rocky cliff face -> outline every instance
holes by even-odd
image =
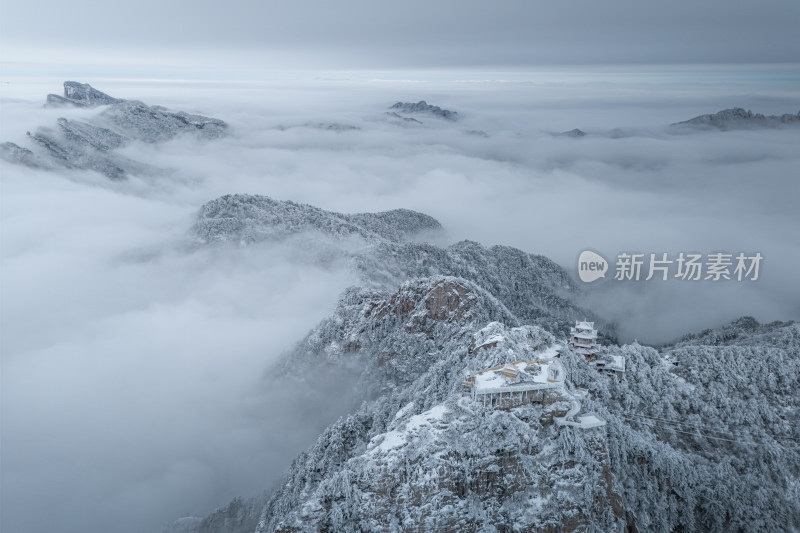
[[[511,247],[501,246],[485,247],[472,241],[463,241],[445,248],[423,243],[381,244],[356,256],[355,265],[364,281],[382,287],[389,287],[411,278],[439,275],[457,276],[471,281],[485,288],[523,321],[540,325],[556,333],[566,335],[571,321],[578,315],[595,316],[592,312],[582,309],[575,303],[579,296],[578,289],[564,268],[545,257],[527,253]]]

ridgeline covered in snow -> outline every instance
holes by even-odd
[[[316,233],[339,240],[355,238],[365,244],[374,244],[384,242],[405,242],[426,232],[435,232],[441,229],[440,223],[428,215],[405,209],[399,209],[377,213],[343,214],[323,210],[313,206],[286,201],[279,201],[265,196],[240,194],[223,196],[204,205],[201,209],[192,230],[193,236],[202,244],[231,243],[241,246],[251,245],[262,241],[278,241],[294,235]]]
[[[700,115],[691,119],[679,122],[673,126],[693,127],[705,129],[732,130],[739,129],[772,128],[794,126],[800,126],[800,111],[796,114],[768,115],[757,113],[739,107],[722,110],[716,113]]]
[[[441,235],[441,224],[430,216],[406,209],[399,209],[378,213],[345,214],[326,211],[313,206],[281,201],[258,195],[226,195],[202,206],[190,233],[192,240],[199,246],[233,245],[243,247],[264,243],[287,242],[310,252],[310,260],[326,263],[335,258],[346,261],[358,276],[363,287],[390,290],[410,279],[441,275],[461,277],[487,289],[522,320],[543,326],[561,335],[567,335],[574,316],[596,316],[578,305],[579,290],[569,275],[560,265],[541,255],[530,254],[508,246],[485,247],[476,242],[464,241],[444,247],[422,241],[427,238]]]
[[[268,372],[267,379],[288,383],[300,403],[337,383],[355,406],[349,414],[332,423],[313,446],[297,457],[280,486],[267,496],[236,506],[241,520],[232,519],[230,506],[194,523],[192,532],[240,532],[257,523],[256,531],[485,531],[493,528],[526,531],[689,531],[782,530],[800,526],[800,391],[800,327],[793,323],[759,324],[744,318],[723,329],[688,336],[661,349],[634,344],[619,346],[609,337],[599,347],[594,323],[572,319],[586,314],[573,303],[580,298],[564,270],[548,260],[506,247],[487,248],[467,241],[445,248],[413,241],[414,232],[381,232],[374,238],[357,233],[365,245],[355,251],[344,245],[351,236],[352,217],[258,198],[255,203],[276,210],[277,217],[250,217],[250,207],[225,212],[244,228],[301,227],[303,232],[325,234],[344,249],[363,282],[342,294],[337,309]],[[590,355],[560,343],[589,336]],[[620,366],[623,371],[599,372],[600,363]],[[497,396],[488,402],[476,389]],[[266,241],[252,238],[249,247]]]
[[[155,174],[159,171],[140,161],[136,161],[119,154],[117,150],[136,142],[157,143],[168,141],[180,135],[191,135],[200,139],[216,139],[227,135],[228,126],[223,120],[182,112],[172,112],[160,106],[150,106],[138,101],[114,98],[88,85],[68,80],[64,84],[64,96],[51,94],[47,96],[46,107],[103,108],[100,112],[92,115],[84,120],[57,118],[56,128],[44,127],[28,135],[30,148],[21,147],[11,142],[0,144],[0,157],[12,162],[45,169],[70,169],[95,171],[113,180],[124,179],[133,174]]]

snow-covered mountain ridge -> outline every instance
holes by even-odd
[[[314,232],[339,239],[358,237],[368,244],[383,242],[404,242],[424,232],[434,232],[441,229],[440,223],[428,215],[405,209],[398,209],[377,213],[344,214],[325,211],[313,206],[286,201],[278,201],[266,196],[237,194],[223,196],[202,206],[191,232],[201,244],[231,243],[241,246],[251,245],[263,241],[275,241],[306,232]]]
[[[388,295],[353,288],[343,296],[336,314],[313,331],[284,362],[279,371],[290,376],[294,367],[314,368],[324,375],[327,366],[347,367],[358,374],[356,395],[366,400],[356,412],[330,427],[314,448],[296,460],[289,479],[269,501],[257,531],[332,530],[341,531],[476,530],[503,521],[501,510],[520,523],[550,523],[554,532],[570,521],[579,524],[587,518],[576,510],[589,506],[595,494],[587,494],[580,483],[567,487],[550,501],[551,487],[571,468],[550,441],[557,433],[552,416],[563,416],[570,407],[565,398],[553,393],[542,405],[529,405],[509,411],[485,409],[461,394],[463,372],[487,367],[509,357],[534,352],[555,342],[554,336],[535,326],[519,326],[519,320],[500,302],[472,282],[452,277],[432,277],[409,281]],[[597,429],[578,436],[594,443],[597,463],[593,475],[602,476],[603,453]],[[510,502],[550,502],[533,509]],[[313,379],[299,378],[303,386],[313,386]],[[573,472],[576,479],[583,479],[585,472]],[[496,432],[495,422],[508,430]],[[336,474],[320,476],[321,470]]]
[[[296,459],[280,487],[263,502],[256,531],[670,531],[790,530],[800,524],[798,481],[800,462],[797,383],[800,378],[800,327],[792,322],[762,327],[758,339],[743,331],[737,344],[718,346],[684,341],[661,351],[641,345],[612,346],[608,349],[627,358],[625,379],[599,374],[581,358],[565,349],[560,358],[568,373],[568,386],[587,390],[583,405],[608,423],[604,427],[585,429],[554,424],[571,407],[565,396],[556,394],[542,402],[507,408],[487,407],[463,393],[461,382],[468,372],[524,357],[559,340],[541,327],[526,325],[490,293],[465,279],[437,276],[412,280],[389,292],[355,287],[345,292],[334,315],[322,322],[272,371],[310,391],[335,370],[356,374],[354,395],[364,400],[358,409],[329,426],[314,446]],[[231,512],[225,507],[205,520],[197,531],[241,531],[219,517]],[[256,514],[251,511],[240,524],[253,525]]]
[[[397,209],[380,213],[343,214],[323,210],[313,206],[281,201],[258,195],[227,195],[203,205],[190,232],[191,239],[201,246],[215,245],[254,246],[284,241],[294,242],[297,247],[317,249],[318,261],[329,262],[333,256],[348,261],[364,287],[389,291],[409,279],[440,275],[459,277],[473,282],[490,292],[520,318],[566,335],[575,315],[594,317],[593,313],[576,305],[577,287],[568,273],[559,265],[548,258],[505,246],[485,247],[478,243],[465,241],[444,247],[420,241],[442,233],[441,224],[430,216],[406,209]],[[610,327],[605,333],[614,335]]]
[[[664,353],[637,344],[611,348],[627,359],[628,371],[622,382],[596,372],[568,351],[562,357],[572,384],[589,390],[583,406],[607,421],[607,427],[589,430],[555,426],[551,418],[565,414],[569,404],[555,397],[552,404],[534,404],[508,409],[486,408],[463,395],[458,385],[465,369],[501,363],[529,351],[501,324],[503,341],[491,349],[470,353],[469,344],[480,335],[479,323],[494,317],[475,312],[469,324],[457,319],[461,304],[450,306],[453,319],[419,331],[419,324],[428,324],[432,315],[418,306],[431,298],[425,295],[411,309],[398,295],[393,328],[380,319],[372,331],[346,313],[333,324],[321,325],[289,360],[314,353],[313,346],[326,347],[325,360],[365,356],[363,383],[372,383],[379,396],[330,428],[314,448],[296,460],[284,485],[273,495],[264,510],[258,531],[428,531],[447,530],[480,531],[499,526],[522,531],[620,530],[623,526],[640,531],[675,531],[787,530],[800,519],[798,500],[798,396],[792,385],[800,377],[797,324],[784,325],[774,331],[784,344],[761,344],[758,349],[690,347]],[[757,357],[759,369],[781,368],[780,376],[748,375],[748,368]],[[418,281],[431,289],[445,280]],[[542,330],[527,330],[536,335],[547,335]]]
[[[179,111],[174,112],[157,105],[148,105],[139,101],[116,98],[83,83],[65,81],[63,95],[48,94],[45,107],[95,109],[100,111],[85,120],[58,118],[55,127],[40,127],[30,134],[24,147],[12,142],[0,143],[0,158],[34,168],[85,170],[97,172],[110,179],[119,180],[135,175],[157,175],[164,171],[121,155],[118,150],[135,142],[161,143],[183,135],[191,135],[200,139],[213,140],[227,135],[230,129],[227,123],[219,119]],[[800,114],[764,115],[740,108],[730,108],[715,113],[702,115],[670,125],[668,131],[678,133],[718,130],[785,128],[800,125]],[[432,123],[426,117],[432,117],[439,127],[452,127],[460,117],[460,113],[421,101],[415,102],[396,102],[384,116],[389,117],[388,122],[400,126],[429,127]],[[274,125],[277,129],[285,131],[299,126],[344,134],[361,131],[363,127],[337,122],[313,121],[291,126]],[[576,139],[591,136],[618,138],[638,135],[644,133],[614,129],[591,133],[576,128],[560,133],[550,133],[557,136]],[[464,134],[481,138],[492,137],[482,129],[466,129]],[[425,118],[427,126],[415,117]]]
[[[184,112],[172,112],[160,106],[149,106],[139,101],[114,98],[86,84],[68,81],[64,85],[64,96],[48,95],[46,107],[58,107],[103,108],[100,112],[85,120],[58,118],[55,128],[44,127],[28,135],[30,148],[21,147],[12,142],[0,143],[0,157],[9,161],[46,169],[72,169],[96,171],[111,179],[125,179],[131,174],[151,174],[159,171],[142,162],[133,160],[120,154],[115,151],[134,142],[155,143],[164,142],[184,134],[193,135],[202,139],[214,139],[227,135],[228,125],[222,120]]]
[[[700,115],[691,119],[679,122],[672,126],[691,126],[700,128],[725,130],[759,128],[770,128],[800,125],[800,111],[796,114],[766,115],[737,107],[722,110],[716,113]]]
[[[457,112],[446,109],[442,109],[441,107],[429,104],[423,100],[415,103],[411,102],[397,102],[389,108],[403,113],[408,113],[413,114],[418,113],[427,114],[450,120],[454,120],[458,119],[459,115]]]
[[[560,358],[568,373],[568,385],[588,391],[581,407],[607,422],[603,428],[585,429],[553,424],[571,408],[566,395],[547,402],[497,410],[474,403],[460,388],[466,373],[536,353],[535,347],[561,339],[560,321],[543,319],[537,308],[546,316],[575,314],[575,309],[558,304],[555,287],[569,285],[569,278],[558,265],[514,249],[463,242],[443,249],[432,244],[386,240],[363,248],[352,257],[365,285],[344,292],[336,312],[286,356],[275,372],[298,379],[298,389],[315,389],[315,376],[349,375],[362,406],[327,429],[316,445],[296,460],[283,485],[264,502],[257,531],[385,531],[488,530],[492,528],[525,531],[615,530],[670,531],[790,530],[786,524],[800,524],[798,497],[800,398],[793,384],[800,379],[800,328],[792,322],[761,325],[746,317],[718,330],[688,336],[659,350],[641,345],[609,346],[608,352],[625,357],[627,372],[622,380],[599,374],[581,358],[566,350]],[[297,376],[296,368],[315,368],[314,372]],[[758,495],[742,504],[742,492]]]

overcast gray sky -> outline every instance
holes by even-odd
[[[250,54],[239,55],[242,50],[318,66],[366,67],[495,66],[555,63],[677,62],[775,62],[796,61],[800,55],[800,3],[796,0],[705,0],[644,1],[640,0],[572,0],[561,2],[510,0],[495,2],[467,0],[380,2],[372,0],[308,1],[284,0],[147,0],[114,3],[98,0],[28,0],[24,2],[3,0],[0,26],[4,60],[25,60],[34,52],[60,60],[85,60],[92,51],[114,59],[114,53],[141,60],[175,58],[215,48],[214,62],[249,61]]]

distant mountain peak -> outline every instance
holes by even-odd
[[[43,168],[62,168],[94,171],[114,180],[126,179],[130,173],[151,172],[159,170],[148,165],[115,153],[115,149],[123,147],[135,141],[150,143],[164,142],[184,133],[207,139],[214,139],[227,135],[228,125],[222,120],[181,111],[172,112],[160,106],[150,106],[138,101],[115,98],[86,84],[67,80],[64,84],[64,96],[52,94],[47,96],[45,107],[69,107],[92,108],[105,106],[100,112],[84,121],[62,118],[57,119],[57,128],[40,128],[28,137],[33,144],[31,149],[20,147],[12,143],[5,143],[0,150],[0,157],[11,162]]]
[[[721,110],[717,113],[700,115],[691,119],[673,124],[673,126],[680,125],[724,130],[758,128],[772,128],[784,126],[795,126],[800,125],[800,112],[796,114],[770,115],[769,116],[738,107]]]
[[[406,113],[426,113],[450,120],[455,120],[460,117],[457,112],[441,108],[437,106],[429,104],[426,101],[422,100],[415,103],[398,101],[389,108]]]
[[[559,136],[567,137],[578,138],[586,136],[585,132],[577,128],[559,134]]]

